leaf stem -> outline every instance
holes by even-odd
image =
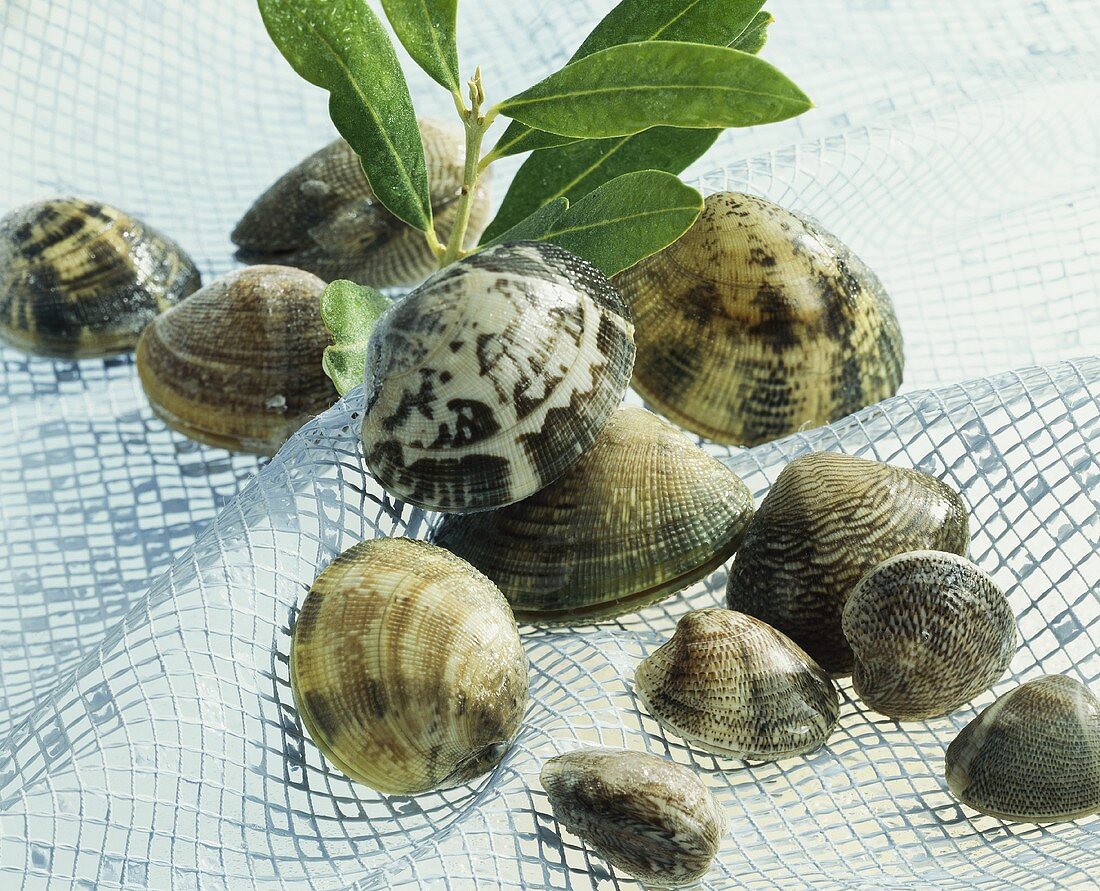
[[[441,268],[467,254],[463,247],[471,213],[473,201],[481,175],[487,165],[480,163],[481,144],[486,133],[496,116],[496,108],[490,109],[489,113],[481,115],[481,107],[484,101],[480,66],[469,82],[471,106],[466,109],[459,95],[455,93],[455,99],[465,130],[465,153],[463,182],[455,219],[446,248],[442,253],[439,264]]]

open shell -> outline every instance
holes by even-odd
[[[494,511],[447,516],[432,539],[470,562],[498,584],[521,621],[560,623],[613,616],[636,609],[674,593],[715,570],[734,553],[752,514],[752,497],[747,487],[735,474],[658,416],[637,407],[623,407],[617,411],[590,449],[557,480],[523,501]]]

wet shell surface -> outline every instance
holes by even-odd
[[[966,555],[969,543],[967,512],[958,494],[928,474],[842,454],[814,453],[792,460],[781,472],[754,516],[730,570],[727,588],[728,607],[758,617],[793,639],[823,668],[834,675],[851,673],[854,657],[841,629],[841,612],[851,589],[868,571],[891,556],[915,550],[936,550]]]
[[[685,428],[718,442],[752,445],[834,420],[894,394],[902,380],[902,341],[893,306],[878,277],[833,236],[815,223],[760,198],[732,192],[708,195],[703,211],[691,229],[675,243],[615,277],[615,281],[634,314],[639,352],[632,385],[651,406]]]
[[[824,744],[839,720],[839,699],[833,680],[799,647],[783,634],[751,616],[714,607],[690,612],[680,619],[673,637],[639,664],[634,679],[638,697],[661,726],[698,749],[727,757],[771,761],[808,753]]]
[[[617,292],[595,266],[549,243],[524,242],[498,246],[470,256],[438,272],[378,319],[368,346],[365,409],[362,434],[367,464],[378,480],[395,496],[421,507],[446,511],[484,510],[519,501],[556,479],[589,448],[622,400],[634,358],[633,327]]]
[[[706,786],[689,768],[646,753],[613,749],[592,748],[575,750],[548,760],[539,775],[558,823],[583,840],[611,865],[651,886],[673,886],[693,882],[705,874],[716,855],[726,828],[726,816]]]
[[[946,779],[951,792],[964,803],[991,816],[1013,821],[1048,822],[1071,820],[1100,812],[1100,700],[1075,678],[1054,675],[1034,679],[1001,696],[968,724],[948,747],[946,754]]]
[[[620,407],[586,454],[553,483],[518,503],[493,511],[447,516],[431,539],[472,563],[498,584],[521,621],[561,623],[613,616],[636,609],[678,591],[720,567],[734,552],[753,512],[752,494],[738,476],[661,418],[638,407]]]
[[[436,268],[436,261],[422,233],[396,218],[378,202],[368,182],[359,158],[345,140],[338,139],[299,163],[261,195],[236,226],[231,237],[238,246],[237,259],[247,263],[276,263],[299,267],[328,280],[347,279],[376,287],[418,284]],[[446,243],[455,220],[464,172],[464,137],[460,130],[430,119],[420,120],[435,228],[441,241]],[[466,239],[467,246],[474,244],[489,218],[489,178],[483,177],[473,200]]]
[[[200,274],[192,261],[174,241],[115,207],[76,198],[56,198],[20,207],[0,220],[0,339],[29,353],[62,358],[80,358],[104,356],[131,350],[148,321],[201,287]]]
[[[326,283],[310,273],[288,267],[256,266],[220,277],[154,321],[141,337],[136,353],[139,376],[154,412],[169,426],[198,441],[238,451],[273,455],[292,433],[339,398],[322,368],[321,356],[331,340],[320,318],[319,302]]]
[[[994,581],[969,560],[954,554],[920,550],[887,559],[856,584],[843,607],[842,630],[854,654],[853,684],[856,692],[870,708],[899,720],[918,720],[950,713],[991,686],[1005,673],[1016,650],[1017,635],[1014,617],[1004,593]]]
[[[294,629],[290,657],[291,683],[297,707],[311,738],[335,765],[350,777],[386,794],[412,794],[465,783],[492,769],[501,760],[519,727],[528,697],[528,665],[509,606],[491,582],[460,559],[423,541],[381,538],[353,546],[322,572],[311,588]]]

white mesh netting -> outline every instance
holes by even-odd
[[[731,832],[708,882],[714,887],[1093,887],[1100,868],[1100,817],[1044,828],[973,816],[945,792],[940,761],[948,740],[993,694],[948,719],[902,726],[864,711],[846,686],[841,726],[824,751],[777,765],[749,766],[698,755],[663,734],[638,707],[628,683],[637,659],[663,639],[686,608],[714,603],[725,577],[615,624],[524,635],[532,661],[533,703],[518,744],[498,772],[469,789],[407,799],[376,796],[329,769],[303,734],[287,689],[286,650],[295,609],[320,566],[365,535],[426,531],[427,518],[384,499],[364,472],[355,439],[354,396],[302,431],[239,497],[261,462],[192,444],[163,428],[146,407],[129,359],[52,363],[0,349],[0,875],[32,887],[325,887],[369,886],[604,887],[630,885],[558,828],[534,779],[543,759],[582,740],[649,749],[695,765],[731,810]],[[1100,347],[1100,110],[1094,101],[1100,61],[1100,9],[1092,0],[1022,3],[770,2],[778,21],[766,54],[807,90],[819,107],[788,124],[727,134],[687,177],[707,189],[743,188],[817,216],[878,270],[895,298],[907,343],[906,394],[830,427],[728,457],[759,498],[791,454],[811,448],[837,449],[925,469],[953,483],[972,509],[973,557],[1009,590],[1024,642],[999,692],[1039,672],[1069,672],[1095,687],[1100,679],[1100,463],[1100,359],[1050,364]],[[270,180],[331,136],[322,93],[297,80],[269,43],[250,0],[8,0],[0,6],[0,206],[73,191],[123,206],[179,239],[210,278],[232,267],[228,230]],[[611,0],[491,0],[460,10],[462,58],[482,63],[492,98],[523,86],[565,59]],[[420,111],[447,114],[448,98],[413,74]]]

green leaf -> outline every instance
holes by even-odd
[[[661,171],[639,171],[615,178],[590,193],[565,211],[539,240],[551,242],[591,261],[610,277],[674,242],[692,225],[703,207],[703,199],[699,192],[683,184],[676,176]]]
[[[761,11],[757,14],[747,28],[733,42],[729,44],[731,48],[752,54],[758,54],[763,48],[767,40],[767,28],[774,23],[774,18],[770,13]]]
[[[653,40],[673,40],[728,46],[754,22],[754,16],[764,4],[764,0],[632,0],[622,0],[597,25],[569,60],[571,63],[611,46]],[[536,130],[513,120],[493,149],[494,156],[503,157],[537,149],[566,144],[573,139]]]
[[[431,210],[423,147],[408,88],[389,37],[365,0],[259,0],[260,11],[270,36],[296,72],[306,80],[331,92],[329,108],[333,123],[363,161],[365,173],[378,200],[398,218],[424,232],[431,224]]]
[[[441,86],[453,92],[460,90],[456,37],[457,0],[382,0],[383,9],[398,38],[414,61]]]
[[[539,240],[552,230],[554,224],[569,206],[569,201],[562,196],[545,204],[523,219],[490,240],[482,240],[481,247],[487,247],[496,244],[525,240]]]
[[[325,348],[322,361],[323,369],[342,396],[350,390],[364,381],[367,345],[371,333],[378,318],[393,304],[391,300],[372,288],[358,285],[348,280],[337,280],[328,285],[322,295],[320,309],[322,320],[334,340],[334,344]]]
[[[627,135],[656,126],[715,128],[750,126],[782,120],[800,114],[812,106],[809,100],[784,74],[754,55],[723,47],[668,40],[613,46],[571,64],[527,90],[499,104],[500,113],[547,132],[576,137],[595,138]]]

